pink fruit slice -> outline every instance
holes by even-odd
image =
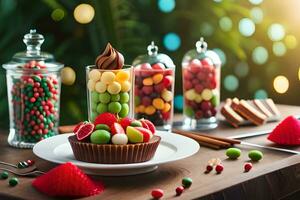
[[[73,133],[77,134],[76,133],[81,126],[82,126],[84,122],[82,122],[78,123],[75,127],[74,126]]]
[[[147,124],[144,120],[140,120],[141,124],[142,122],[142,127],[148,129],[149,131],[149,126]]]
[[[81,126],[77,131],[76,134],[78,140],[80,141],[86,138],[93,132],[94,128],[94,124],[90,123],[86,123],[82,125]]]
[[[139,132],[143,134],[143,142],[149,142],[149,141],[152,137],[152,132],[149,130],[145,128],[141,127],[135,127],[135,129],[139,131]]]
[[[120,126],[122,125],[118,123],[114,123],[111,127],[111,133],[112,135],[119,134],[125,134],[125,132],[122,126]]]
[[[156,130],[154,124],[150,121],[146,119],[142,119],[139,121],[141,121],[144,128],[146,128],[146,127],[144,127],[143,123],[147,124],[147,128],[148,127],[147,129],[149,129],[152,133],[152,134],[156,134],[155,133]]]

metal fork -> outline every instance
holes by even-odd
[[[35,170],[27,172],[17,172],[13,170],[4,168],[0,168],[0,170],[2,170],[7,171],[19,176],[26,176],[41,175],[46,173],[38,170]]]

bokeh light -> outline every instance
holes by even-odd
[[[247,76],[249,71],[249,67],[247,63],[245,62],[240,62],[235,66],[234,71],[237,76],[243,78],[241,77],[245,77]]]
[[[267,62],[268,58],[268,53],[267,49],[261,46],[259,46],[255,48],[252,53],[252,59],[254,63],[261,65]]]
[[[94,9],[91,5],[87,4],[79,4],[75,9],[73,14],[75,19],[78,23],[85,24],[90,23],[93,19],[95,14],[95,10]]]
[[[51,14],[51,18],[55,21],[59,21],[63,19],[65,15],[64,11],[62,9],[58,8],[54,10],[53,10]]]
[[[219,56],[223,66],[224,65],[226,64],[226,53],[225,55],[224,51],[220,50],[222,49],[216,48],[212,50]]]
[[[275,23],[276,24],[272,24],[268,29],[268,34],[269,38],[273,41],[279,41],[283,39],[285,35],[285,30],[283,26],[281,24]]]
[[[251,76],[247,82],[248,89],[250,92],[254,92],[255,91],[261,87],[261,83],[260,79],[256,76],[252,76],[252,78]]]
[[[262,22],[263,20],[264,15],[262,9],[258,7],[255,7],[251,9],[250,13],[251,17],[254,22],[254,23],[258,24]]]
[[[179,48],[181,44],[181,40],[179,36],[175,33],[169,33],[165,35],[163,39],[163,43],[166,49],[170,51],[174,51],[178,49]]]
[[[246,37],[252,36],[254,34],[255,30],[255,25],[253,21],[251,19],[247,18],[244,18],[239,21],[239,30],[242,35]]]
[[[180,110],[180,111],[183,110],[183,96],[181,95],[176,95],[174,99],[174,105],[175,109]]]
[[[219,23],[220,28],[224,31],[230,31],[232,28],[232,21],[229,17],[225,16],[225,17],[220,18]]]
[[[284,40],[285,44],[287,48],[292,49],[296,48],[298,43],[297,40],[297,38],[293,35],[287,35]]]
[[[281,76],[278,76],[274,79],[273,84],[273,86],[276,92],[282,94],[286,92],[287,92],[287,91],[289,87],[289,81],[285,76],[279,75]]]
[[[264,1],[262,0],[249,0],[250,3],[254,5],[258,5],[262,3]]]
[[[61,79],[63,84],[66,85],[73,85],[76,79],[76,74],[74,70],[70,67],[64,67],[61,71]]]
[[[158,6],[159,10],[163,12],[168,13],[174,10],[176,4],[175,0],[159,0],[158,2]]]
[[[260,89],[256,91],[254,95],[254,98],[257,99],[264,99],[268,98],[268,96],[267,92],[263,89]]]
[[[224,86],[226,90],[230,91],[234,91],[238,89],[239,85],[239,81],[237,77],[233,75],[227,75],[224,80]]]
[[[201,24],[201,30],[200,28],[201,34],[201,35],[206,36],[211,36],[214,32],[215,29],[214,28],[210,23],[206,22],[205,22]]]
[[[279,56],[283,56],[286,52],[286,47],[284,43],[282,42],[274,42],[273,45],[273,49],[272,47],[274,55]]]

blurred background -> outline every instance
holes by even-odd
[[[141,54],[147,54],[147,45],[153,40],[159,47],[159,51],[169,55],[177,66],[176,83],[175,112],[181,112],[182,108],[181,73],[181,60],[186,52],[195,47],[195,43],[202,35],[208,43],[208,48],[213,50],[220,56],[223,63],[222,70],[222,79],[221,98],[234,97],[249,99],[271,97],[277,103],[300,105],[300,57],[298,53],[300,49],[300,17],[299,13],[300,5],[300,0],[204,0],[91,0],[87,1],[69,0],[0,0],[0,64],[8,62],[15,53],[26,50],[21,38],[33,28],[46,37],[42,49],[55,55],[56,60],[63,63],[68,67],[65,71],[66,78],[62,86],[61,109],[61,124],[71,124],[87,118],[85,83],[85,66],[94,63],[96,56],[100,54],[108,41],[124,55],[126,64],[131,64],[134,58]],[[2,129],[8,127],[8,108],[5,73],[1,67],[0,72],[0,125]]]

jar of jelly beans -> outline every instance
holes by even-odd
[[[144,118],[149,120],[153,122],[157,129],[170,131],[171,127],[173,118],[173,105],[175,73],[175,66],[173,62],[170,57],[165,54],[158,53],[158,47],[152,42],[147,49],[149,54],[138,56],[133,62],[135,79],[134,90],[135,118]]]
[[[10,129],[8,139],[8,143],[12,146],[19,148],[32,148],[36,142],[57,134],[59,119],[59,114],[60,86],[61,82],[60,77],[60,71],[63,66],[63,64],[55,62],[53,55],[41,51],[40,48],[44,40],[43,35],[36,33],[36,30],[30,30],[30,33],[25,35],[23,41],[27,47],[26,51],[15,54],[10,62],[2,65],[6,69],[7,87],[9,106]]]
[[[185,118],[183,126],[184,129],[198,129],[202,130],[207,129],[211,129],[217,127],[217,121],[216,117],[217,111],[217,106],[219,105],[220,97],[220,77],[221,61],[218,55],[213,51],[207,49],[207,44],[202,37],[200,40],[196,42],[196,49],[193,49],[187,52],[184,57],[182,63],[183,94],[184,98],[184,108],[183,112]]]

